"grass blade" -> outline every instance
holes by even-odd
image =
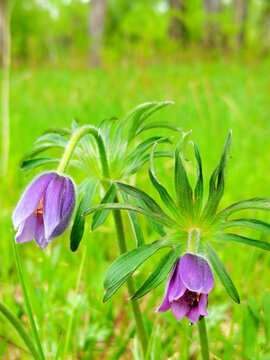
[[[31,307],[26,287],[24,282],[22,269],[21,266],[18,253],[17,251],[17,247],[14,240],[12,239],[15,261],[18,274],[25,304],[28,316],[30,323],[33,336],[39,355],[40,360],[45,360],[45,359],[42,347],[40,341],[34,318]]]
[[[35,360],[40,360],[41,358],[37,351],[36,347],[30,335],[28,330],[26,330],[20,321],[9,309],[9,308],[0,302],[0,310],[1,312],[8,320],[16,330],[28,348],[30,352]]]

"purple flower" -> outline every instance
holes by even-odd
[[[38,246],[40,246],[45,250],[49,242],[53,239],[61,235],[66,229],[72,216],[74,210],[76,198],[74,185],[72,180],[68,177],[59,175],[55,172],[51,172],[42,174],[33,180],[28,186],[21,197],[13,213],[12,219],[15,230],[18,230],[15,239],[16,243],[24,243],[30,241],[34,238]]]
[[[167,286],[164,299],[161,305],[157,310],[157,312],[166,312],[170,308],[175,318],[179,321],[185,316],[190,321],[195,324],[198,320],[200,315],[207,316],[208,314],[206,308],[208,295],[212,289],[214,284],[214,278],[210,267],[207,261],[200,256],[187,253],[180,257],[176,262]]]

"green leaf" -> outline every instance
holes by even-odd
[[[104,210],[106,211],[101,211],[94,214],[91,229],[93,230],[104,223],[108,216],[110,212],[109,210]],[[117,191],[116,187],[114,183],[112,183],[109,189],[102,200],[100,204],[105,204],[113,202]]]
[[[155,144],[151,153],[149,163],[149,176],[152,183],[158,192],[160,196],[160,197],[164,204],[169,210],[174,217],[178,218],[179,216],[179,212],[174,201],[169,194],[166,189],[159,181],[156,175],[154,167],[154,155],[156,144]]]
[[[19,167],[23,167],[22,166],[27,160],[32,158],[40,153],[52,148],[59,147],[60,145],[49,143],[48,142],[46,143],[38,144],[33,147],[23,155],[19,162]]]
[[[145,243],[142,230],[139,223],[137,216],[133,211],[129,211],[128,213],[133,230],[137,245],[137,246],[141,246]],[[125,192],[120,190],[123,201],[128,204],[131,204],[131,202],[129,198]]]
[[[159,222],[155,221],[153,217],[145,216],[148,222],[161,237],[166,236],[166,232],[164,229],[163,224],[162,226]],[[148,207],[145,204],[141,199],[135,198],[134,201],[137,206],[147,211],[148,211]]]
[[[149,152],[148,154],[146,154],[140,159],[136,161],[136,163],[131,164],[129,167],[125,168],[125,176],[129,176],[139,171],[144,164],[149,162],[150,154]],[[154,157],[157,158],[163,157],[170,158],[174,158],[174,153],[170,151],[162,150],[160,150],[155,152]]]
[[[137,130],[146,119],[155,112],[171,104],[173,104],[174,103],[169,101],[166,101],[162,102],[152,102],[144,103],[138,106],[131,111],[124,120],[124,121],[129,123],[128,138],[128,143],[132,140],[135,135],[137,131]]]
[[[234,284],[226,270],[215,251],[211,245],[211,244],[207,242],[205,248],[207,252],[208,257],[212,266],[219,277],[229,295],[236,303],[240,303],[240,298],[237,290]]]
[[[177,131],[183,133],[183,130],[179,127],[172,123],[164,121],[165,122],[152,122],[148,124],[145,124],[139,127],[135,135],[136,136],[142,132],[147,130],[159,128],[165,128],[173,130],[173,131]]]
[[[117,181],[116,180],[116,184],[119,188],[120,189],[124,191],[132,197],[135,198],[141,199],[148,207],[150,209],[157,214],[163,216],[167,217],[167,216],[164,212],[156,202],[156,201],[147,194],[141,190],[137,188],[130,185],[124,184]]]
[[[23,171],[36,169],[35,168],[37,167],[48,164],[55,164],[59,162],[59,159],[47,157],[39,157],[41,158],[37,158],[28,160],[22,162],[20,166]]]
[[[48,129],[42,134],[46,135],[44,134],[53,133],[58,134],[63,136],[65,135],[69,135],[73,132],[71,130],[67,128],[53,127]]]
[[[209,187],[209,196],[203,212],[203,219],[207,219],[212,215],[216,213],[219,203],[224,193],[225,183],[226,169],[230,151],[232,133],[231,130],[226,140],[224,145],[223,150],[220,161],[218,165],[214,170],[211,177]]]
[[[183,162],[184,162],[184,152],[186,143],[191,133],[191,130],[189,133],[185,133],[183,137],[176,147],[175,154],[175,189],[177,198],[177,202],[182,213],[192,217],[193,211],[193,198],[192,189],[189,182]]]
[[[62,136],[58,134],[50,133],[45,133],[47,134],[43,135],[36,140],[35,143],[37,144],[43,142],[48,142],[56,144],[59,146],[65,147],[68,144],[69,140]]]
[[[235,219],[228,221],[225,222],[219,225],[223,229],[225,229],[233,227],[244,227],[249,228],[260,231],[265,233],[270,234],[270,224],[261,220],[253,219],[239,218],[241,219]]]
[[[106,293],[110,287],[114,286],[113,294],[123,283],[122,279],[125,278],[125,280],[134,273],[134,272],[141,264],[155,253],[160,249],[164,247],[171,247],[176,243],[170,238],[164,238],[156,241],[151,244],[147,244],[133,249],[125,253],[116,259],[111,265],[108,270],[104,280],[104,286]]]
[[[70,247],[73,252],[77,250],[83,236],[85,225],[85,217],[83,216],[82,215],[87,208],[91,205],[94,195],[98,181],[97,179],[92,179],[93,180],[90,182],[85,186],[85,190],[83,195],[77,208],[72,228],[70,236]]]
[[[217,214],[217,221],[221,219],[225,219],[235,212],[242,210],[252,209],[270,211],[270,198],[266,197],[256,197],[254,198],[248,199],[237,202],[233,204],[221,211]]]
[[[147,139],[142,142],[129,154],[125,160],[125,166],[129,166],[129,165],[134,163],[138,160],[140,156],[142,156],[144,152],[150,148],[153,144],[157,142],[161,143],[166,142],[170,142],[168,137],[160,137],[156,136]]]
[[[270,251],[270,243],[265,242],[258,240],[251,239],[246,237],[235,234],[227,233],[225,234],[216,234],[213,238],[212,240],[218,241],[231,242],[236,242],[251,246],[260,248],[265,250]]]
[[[195,186],[194,195],[194,209],[197,216],[200,216],[202,208],[203,200],[203,180],[202,165],[201,161],[200,152],[198,145],[194,142],[194,148],[195,158],[197,166],[197,181]]]
[[[100,204],[92,207],[88,209],[84,212],[83,216],[86,216],[92,213],[107,210],[121,210],[134,211],[142,214],[148,217],[152,218],[157,222],[169,228],[175,229],[175,225],[171,223],[166,219],[160,216],[145,210],[144,209],[137,206],[131,204],[111,203],[103,203],[105,204]]]
[[[106,290],[106,291],[103,298],[103,302],[105,302],[119,289],[132,274],[133,273],[128,273],[116,283]]]
[[[132,299],[136,300],[143,296],[153,289],[157,287],[165,278],[171,269],[173,265],[179,256],[180,253],[183,247],[183,245],[178,245],[178,246],[162,257],[146,281],[136,292],[132,298]]]

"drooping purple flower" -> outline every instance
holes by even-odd
[[[210,267],[207,261],[203,257],[193,254],[187,253],[180,257],[176,262],[169,280],[163,301],[161,305],[157,310],[157,312],[167,312],[170,308],[175,318],[179,321],[185,316],[190,321],[195,324],[198,320],[200,315],[207,316],[208,314],[206,308],[208,295],[212,289],[214,284],[214,278]]]
[[[45,250],[49,242],[53,239],[61,235],[66,229],[71,219],[75,206],[76,197],[74,183],[68,176],[59,175],[55,172],[49,172],[41,175],[34,179],[28,186],[21,197],[13,213],[12,219],[14,227],[17,232],[15,239],[16,243],[24,243],[35,239],[36,243]]]

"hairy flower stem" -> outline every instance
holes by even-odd
[[[131,300],[131,303],[136,323],[137,330],[139,339],[141,344],[144,355],[144,357],[146,356],[148,344],[148,339],[146,331],[145,326],[139,306],[137,300]],[[113,210],[113,215],[117,234],[118,242],[119,249],[121,254],[126,253],[127,249],[124,230],[121,212],[118,210]],[[127,281],[127,285],[128,291],[130,296],[133,296],[135,292],[135,288],[132,276]],[[115,203],[119,202],[117,196],[115,199]]]
[[[64,153],[61,161],[57,170],[59,174],[66,172],[74,151],[77,145],[82,137],[88,134],[92,135],[94,137],[98,147],[100,159],[101,166],[104,179],[109,179],[110,175],[106,152],[103,140],[100,134],[98,129],[93,126],[89,125],[85,125],[79,129],[74,133],[67,146]],[[148,341],[147,335],[141,312],[138,304],[135,300],[131,300],[132,307],[136,323],[138,334],[139,339],[141,343],[142,349],[145,357],[147,351]],[[115,210],[113,213],[115,225],[117,233],[119,250],[121,254],[125,253],[127,250],[124,231],[123,225],[122,218],[120,211]],[[127,282],[128,291],[131,297],[135,293],[135,289],[132,277]],[[114,202],[118,202],[118,198],[116,197]]]
[[[91,125],[85,125],[77,130],[73,135],[70,140],[66,148],[61,161],[57,170],[59,174],[66,172],[67,168],[72,157],[74,151],[77,145],[83,136],[89,134],[93,136],[96,142],[98,147],[103,176],[106,178],[109,178],[109,169],[107,159],[106,152],[103,140],[97,128]]]
[[[199,335],[200,339],[201,351],[202,359],[204,360],[208,360],[210,359],[209,352],[207,334],[205,321],[205,317],[203,317],[198,323]]]

